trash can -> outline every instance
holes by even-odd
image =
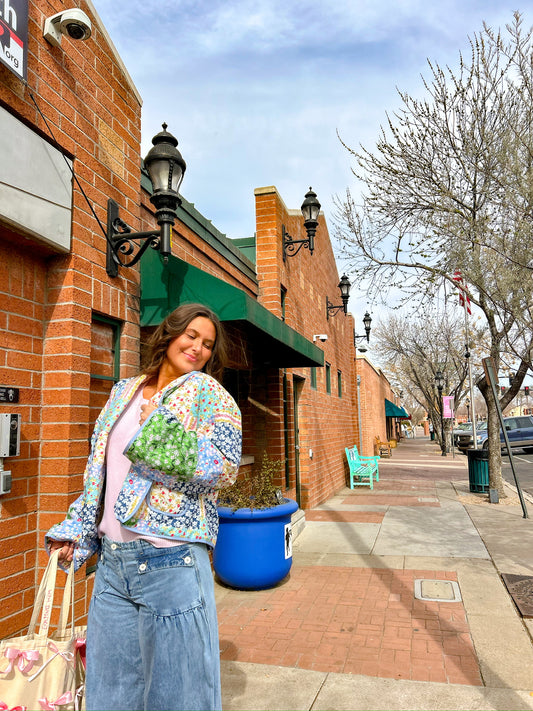
[[[471,492],[489,492],[489,477],[488,454],[488,450],[484,449],[467,449],[468,462],[469,484],[469,488]]]

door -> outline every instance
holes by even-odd
[[[296,500],[299,506],[301,507],[301,489],[300,466],[300,459],[299,455],[300,451],[299,422],[299,401],[305,379],[301,378],[297,376],[293,376],[293,401],[294,423],[294,442],[295,478]]]

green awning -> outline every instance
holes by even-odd
[[[173,256],[165,266],[156,251],[150,249],[144,254],[141,264],[141,293],[140,304],[141,326],[156,326],[173,310],[182,303],[199,302],[211,308],[223,322],[239,322],[247,334],[254,352],[261,360],[261,364],[280,368],[320,366],[324,365],[323,351],[275,316],[245,292]]]
[[[395,404],[387,399],[385,399],[385,413],[386,417],[393,417],[405,419],[409,419],[409,415],[404,408]]]

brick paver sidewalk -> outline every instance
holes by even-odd
[[[462,602],[416,600],[414,593],[415,579],[457,581],[456,573],[442,570],[412,570],[364,567],[343,567],[316,565],[299,565],[296,557],[289,577],[277,587],[266,591],[244,592],[228,590],[218,605],[221,653],[224,660],[262,663],[320,671],[361,674],[370,676],[475,685],[482,685],[480,671]],[[308,522],[380,523],[387,508],[397,506],[439,506],[434,483],[403,480],[379,482],[374,490],[357,490],[342,500],[342,504],[375,505],[378,511],[353,511],[328,507],[306,512]],[[416,491],[419,495],[406,493]]]
[[[363,674],[373,676],[482,685],[480,674],[462,602],[430,602],[414,599],[414,579],[456,580],[456,575],[450,572],[307,566],[295,565],[286,583],[274,589],[250,593],[246,599],[236,591],[225,596],[219,611],[221,659],[269,664],[321,671]]]

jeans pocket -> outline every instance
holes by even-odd
[[[137,563],[138,580],[142,597],[142,602],[155,616],[169,616],[181,614],[203,606],[204,602],[195,558],[188,545],[184,545],[173,548],[165,548],[155,549],[144,555],[139,555]]]
[[[97,565],[92,594],[92,599],[100,597],[112,588],[112,586],[108,580],[106,574],[106,567],[100,558]]]

